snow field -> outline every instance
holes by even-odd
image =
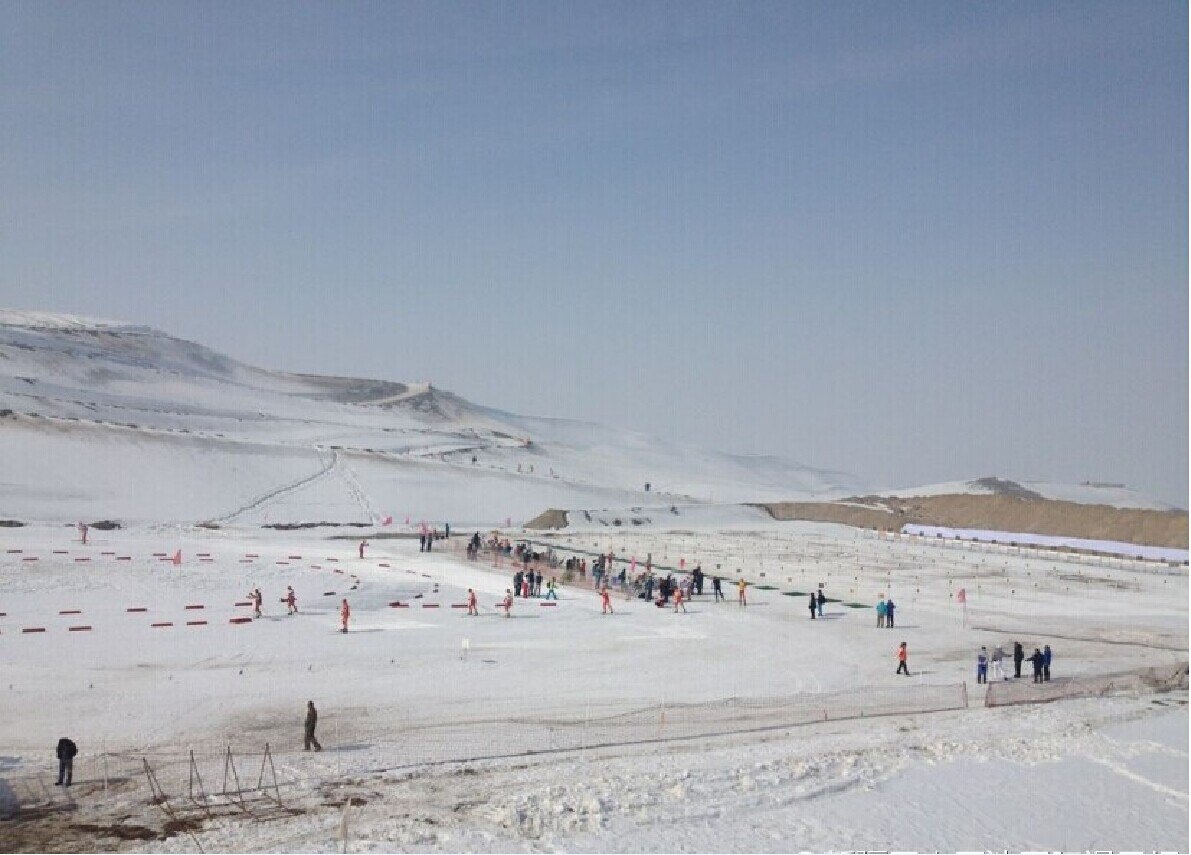
[[[530,535],[556,544],[676,565],[676,557],[777,589],[750,588],[748,608],[696,598],[685,616],[613,595],[614,615],[601,616],[594,591],[564,587],[557,608],[519,600],[507,621],[492,608],[510,584],[513,569],[463,561],[448,551],[418,554],[416,540],[373,540],[361,562],[355,540],[328,540],[324,533],[152,526],[93,534],[84,548],[71,528],[50,525],[0,530],[0,722],[0,749],[12,787],[49,767],[56,738],[68,733],[82,747],[77,776],[94,791],[96,754],[108,750],[128,783],[87,809],[155,815],[136,776],[140,755],[149,757],[173,793],[186,786],[186,749],[195,748],[213,776],[227,744],[247,757],[270,742],[289,798],[309,813],[268,826],[223,819],[205,833],[205,848],[324,851],[334,845],[333,793],[369,792],[355,821],[360,849],[760,849],[876,847],[882,838],[910,848],[964,848],[964,816],[1010,780],[1066,781],[1079,822],[1057,816],[1050,825],[1020,805],[1024,818],[982,825],[969,847],[1041,844],[1077,849],[1085,841],[1151,841],[1185,849],[1186,787],[1169,769],[1168,734],[1127,751],[1078,739],[1106,709],[1140,717],[1150,701],[1069,702],[1050,706],[829,722],[791,731],[709,736],[745,724],[779,725],[782,698],[878,698],[887,691],[934,701],[965,681],[975,708],[974,655],[980,644],[1053,644],[1056,677],[1176,661],[1186,643],[1186,577],[878,540],[836,525],[742,524],[735,530],[608,530]],[[429,759],[510,754],[561,747],[576,730],[591,740],[654,731],[662,741],[586,754],[478,762],[474,775],[458,775],[458,765],[424,766]],[[1155,817],[1151,836],[1117,836],[1102,812],[1104,794],[1118,790]],[[302,713],[307,698],[319,705],[322,755],[300,752]],[[924,807],[918,825],[882,805],[905,778]],[[822,581],[829,596],[866,607],[829,603],[825,620],[810,622],[802,595]],[[871,605],[882,592],[899,601],[898,629],[876,629]],[[227,622],[251,611],[235,604],[258,585],[265,596],[265,617],[244,626]],[[896,643],[909,641],[912,678],[894,676]],[[338,602],[346,595],[353,606],[352,632],[338,634]],[[470,586],[479,594],[482,616],[469,619],[458,608]],[[302,614],[289,618],[279,600],[292,583]],[[967,628],[953,597],[961,584],[970,590]],[[182,836],[149,848],[194,846]],[[87,634],[63,629],[75,620],[94,626]],[[210,621],[206,627],[182,626],[193,613]],[[15,632],[25,626],[47,625],[44,635]],[[637,710],[631,728],[612,723]],[[181,548],[181,566],[163,560]]]

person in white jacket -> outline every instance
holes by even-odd
[[[1002,661],[1004,654],[1000,645],[996,645],[991,655],[991,677],[994,679],[999,678],[1003,680],[1008,679],[1004,672],[1002,665]]]

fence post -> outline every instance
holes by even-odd
[[[966,680],[962,683],[963,695],[963,705],[965,709],[969,707],[969,701],[967,685]]]

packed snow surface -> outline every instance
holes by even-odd
[[[353,850],[484,851],[751,851],[852,848],[965,849],[1187,848],[1186,692],[985,709],[973,666],[979,646],[1052,645],[1057,682],[1186,662],[1187,575],[1164,568],[1072,555],[1045,560],[1008,549],[878,539],[843,526],[743,521],[731,530],[648,527],[530,535],[562,557],[607,552],[659,571],[696,565],[725,578],[726,601],[714,602],[709,587],[681,613],[613,593],[613,614],[604,615],[589,580],[563,587],[556,606],[518,598],[507,620],[495,606],[511,583],[512,564],[465,560],[456,535],[427,555],[412,538],[370,541],[361,560],[358,542],[314,533],[162,526],[92,533],[85,547],[72,527],[48,524],[0,531],[0,757],[0,803],[53,806],[66,797],[49,786],[55,741],[68,734],[82,747],[72,791],[78,822],[162,828],[166,816],[149,802],[143,759],[183,811],[193,749],[208,792],[218,789],[229,744],[244,776],[255,781],[268,742],[285,806],[303,811],[263,820],[223,809],[193,831],[124,848],[223,851],[327,851],[341,848],[342,803],[356,798],[349,826]],[[302,752],[302,715],[307,699],[318,705],[323,753]],[[877,628],[871,604],[883,595],[899,602],[896,628]],[[822,619],[810,620],[805,593],[821,585],[830,598]],[[909,643],[911,677],[894,675],[897,642]],[[242,604],[254,586],[266,595],[260,619]],[[339,633],[338,606],[347,597],[352,608],[349,634]],[[299,613],[290,617],[280,601],[288,584],[296,590]],[[480,616],[460,610],[469,587],[478,594]],[[747,606],[737,603],[736,580],[747,579]],[[62,822],[47,822],[44,835],[63,834]],[[1123,815],[1145,815],[1146,823],[1121,823]],[[103,766],[117,783],[102,791]]]

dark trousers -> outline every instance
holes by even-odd
[[[1043,669],[1043,681],[1050,681],[1051,678],[1050,673],[1050,668],[1049,664],[1044,664]]]
[[[982,665],[977,667],[977,680],[978,684],[983,683],[987,683],[987,667]]]
[[[1042,672],[1041,667],[1035,667],[1033,673],[1033,682],[1038,683],[1043,682],[1043,676]]]
[[[904,674],[908,676],[909,673],[906,661],[900,661],[897,670],[896,674]]]
[[[305,730],[304,739],[304,749],[308,751],[313,747],[315,751],[321,751],[321,745],[315,736],[313,727]]]
[[[61,784],[67,786],[71,785],[72,779],[72,770],[73,758],[67,758],[63,759],[59,759],[59,772],[57,784]]]
[[[1014,658],[1014,674],[1015,678],[1020,678],[1022,665],[1023,660]]]

